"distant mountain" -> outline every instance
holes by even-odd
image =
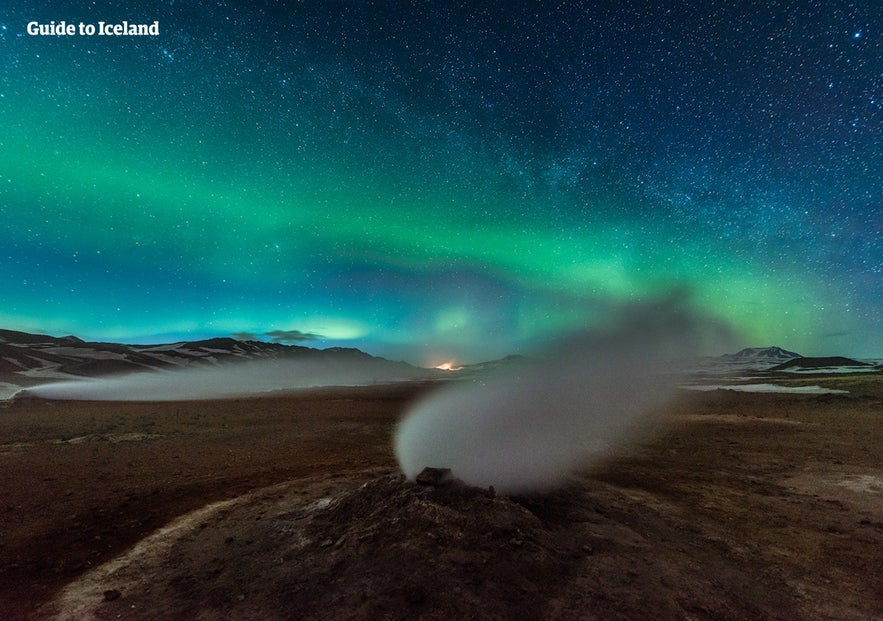
[[[765,362],[783,361],[802,357],[801,355],[775,346],[761,348],[745,348],[734,354],[724,354],[720,359],[735,362],[762,361]]]
[[[277,359],[315,360],[325,362],[337,361],[346,362],[361,361],[382,367],[386,373],[401,371],[403,377],[428,376],[433,372],[401,362],[395,362],[372,356],[356,349],[342,348],[317,349],[256,341],[240,341],[230,338],[216,338],[197,341],[155,345],[129,345],[114,343],[86,342],[74,336],[54,337],[0,329],[0,375],[11,381],[19,378],[40,381],[114,375],[133,371],[162,370],[222,365],[239,361]]]
[[[801,355],[776,346],[769,347],[746,348],[734,353],[730,353],[714,357],[705,357],[700,359],[696,367],[688,370],[698,374],[727,375],[740,374],[744,372],[763,371],[792,359],[801,357]]]
[[[773,371],[779,371],[797,369],[816,369],[836,367],[873,367],[871,364],[844,357],[836,356],[832,357],[799,357],[778,365],[768,370]]]
[[[730,376],[763,372],[775,372],[784,371],[794,373],[811,372],[814,368],[826,373],[838,373],[883,370],[883,366],[879,369],[869,362],[863,362],[841,356],[825,357],[807,357],[775,346],[759,348],[747,348],[735,353],[714,357],[707,357],[700,360],[697,368],[690,370],[694,373],[701,375]]]

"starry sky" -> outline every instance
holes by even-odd
[[[451,358],[470,363],[521,351],[557,334],[590,326],[620,304],[687,290],[695,307],[734,326],[742,346],[779,345],[806,355],[883,356],[883,3],[874,0],[537,2],[223,1],[71,2],[24,0],[0,8],[0,327],[143,344],[229,335],[320,347],[347,346],[428,366]],[[28,21],[160,23],[157,37],[28,36]]]

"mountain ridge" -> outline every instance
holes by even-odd
[[[725,354],[719,357],[722,359],[736,361],[755,360],[766,360],[791,359],[804,357],[800,354],[789,351],[777,346],[770,346],[766,347],[745,348],[733,354]]]
[[[0,374],[35,379],[59,379],[63,377],[100,377],[137,371],[168,370],[206,366],[216,366],[239,361],[276,359],[283,360],[326,360],[331,357],[362,360],[400,368],[411,373],[417,370],[431,372],[401,361],[392,361],[352,348],[336,347],[321,349],[259,341],[241,341],[227,336],[200,340],[147,345],[133,345],[117,343],[85,341],[73,335],[57,337],[0,329]]]
[[[872,367],[872,364],[841,356],[831,356],[827,357],[803,357],[795,358],[771,368],[770,371],[776,371],[794,369],[822,369],[832,367]]]

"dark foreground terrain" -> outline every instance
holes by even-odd
[[[883,619],[883,382],[876,377],[843,377],[811,381],[851,391],[844,395],[787,395],[722,392],[687,394],[659,418],[659,433],[571,480],[561,489],[541,495],[508,497],[461,486],[419,487],[398,477],[390,440],[397,420],[427,385],[316,390],[305,394],[255,399],[177,403],[6,402],[0,410],[0,619],[348,618],[371,619]]]

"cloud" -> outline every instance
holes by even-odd
[[[300,330],[275,330],[264,333],[275,343],[294,343],[317,340],[325,338],[325,337],[319,334],[299,331]]]
[[[231,334],[232,338],[242,341],[264,341],[266,336],[274,343],[287,344],[318,340],[326,338],[320,334],[295,330],[275,330],[266,332],[262,335],[250,332],[239,332]]]

